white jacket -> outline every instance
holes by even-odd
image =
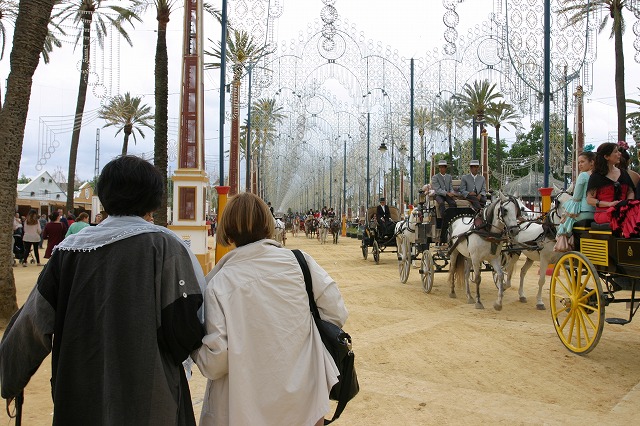
[[[203,375],[209,379],[204,399],[200,425],[313,425],[329,411],[329,391],[337,381],[338,371],[331,357],[325,349],[311,315],[302,271],[293,253],[273,240],[263,240],[234,249],[226,254],[207,277],[209,281],[205,294],[205,314],[206,334],[201,348],[192,354]],[[336,283],[310,256],[305,254],[312,278],[314,296],[322,318],[340,326],[344,324],[348,315]]]

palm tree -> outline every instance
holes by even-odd
[[[99,118],[103,119],[108,122],[104,127],[115,126],[119,128],[115,135],[123,131],[124,133],[124,141],[122,149],[122,155],[127,155],[129,136],[133,134],[134,142],[136,142],[136,130],[144,139],[145,135],[142,131],[141,127],[147,127],[153,130],[154,126],[150,121],[154,119],[154,115],[149,113],[151,108],[146,105],[141,105],[141,97],[132,97],[128,91],[124,96],[118,95],[110,100],[109,104],[102,107],[99,112]]]
[[[521,117],[512,105],[503,101],[496,103],[492,103],[486,115],[486,123],[495,128],[497,169],[500,170],[501,164],[501,155],[500,128],[503,127],[506,129],[506,125],[510,125],[519,130],[522,127],[521,122]]]
[[[155,120],[154,143],[154,165],[161,173],[165,190],[160,207],[154,215],[154,222],[161,226],[167,226],[168,222],[167,214],[168,178],[167,180],[168,159],[168,58],[166,34],[171,12],[172,12],[177,0],[153,0],[156,8],[157,32],[155,63]]]
[[[425,162],[425,133],[429,125],[432,123],[433,113],[425,107],[419,107],[414,110],[414,126],[418,131],[420,139],[420,146],[422,170],[424,170]],[[403,125],[410,126],[410,117],[405,117],[402,121]],[[423,182],[427,182],[427,178],[426,174],[423,174]]]
[[[18,0],[0,0],[0,60],[3,60],[6,43],[6,25],[10,24],[10,25],[15,26],[15,22],[18,14]],[[42,56],[45,63],[49,63],[51,53],[54,47],[61,47],[61,42],[55,35],[51,27],[64,35],[64,31],[56,24],[50,20],[48,33],[45,39],[42,51]]]
[[[463,93],[458,96],[464,113],[469,117],[475,119],[476,124],[480,124],[481,133],[484,128],[485,117],[493,102],[498,99],[503,95],[496,91],[496,84],[491,84],[487,79],[480,81],[474,81],[472,86],[467,83],[463,88]],[[473,139],[476,140],[476,128],[474,125],[473,132]]]
[[[5,107],[0,112],[0,149],[3,154],[0,170],[0,323],[5,324],[17,309],[15,282],[13,274],[12,231],[12,220],[15,210],[17,195],[16,183],[18,179],[19,167],[22,150],[33,76],[39,62],[39,58],[47,33],[47,26],[56,0],[32,0],[20,2],[17,13],[10,63],[11,70],[7,80]]]
[[[444,127],[448,135],[449,163],[453,165],[453,149],[452,132],[454,125],[461,115],[461,109],[459,104],[457,98],[453,98],[441,101],[436,105],[434,125],[438,128]]]
[[[567,25],[573,25],[584,20],[595,11],[601,11],[603,18],[599,31],[602,32],[607,25],[610,16],[613,20],[611,28],[610,38],[614,38],[615,66],[615,85],[616,95],[618,140],[622,141],[626,140],[626,132],[625,75],[625,69],[623,47],[623,36],[625,28],[625,24],[622,12],[626,8],[637,16],[640,11],[640,6],[635,2],[631,2],[628,0],[593,0],[586,2],[583,0],[565,0],[565,6],[558,10],[558,13],[566,13],[570,15]]]
[[[274,143],[276,136],[276,128],[286,116],[280,112],[284,108],[276,106],[276,100],[273,98],[261,98],[256,101],[252,107],[252,127],[255,127],[256,137],[251,152],[257,152],[258,156],[252,155],[252,158],[257,159],[257,164],[258,168],[261,160],[259,154],[264,151],[264,147],[269,143]],[[252,166],[252,171],[258,172],[257,167],[254,169]],[[257,181],[252,175],[252,180]],[[253,191],[257,191],[256,187]]]
[[[88,82],[88,74],[90,62],[91,26],[95,21],[95,32],[98,43],[102,48],[104,39],[108,30],[108,24],[112,25],[131,46],[131,39],[123,26],[124,22],[133,25],[133,20],[141,21],[134,9],[140,5],[140,0],[129,0],[129,7],[120,6],[121,1],[111,5],[102,0],[69,0],[61,4],[61,9],[53,17],[54,21],[61,23],[71,19],[79,30],[76,37],[76,46],[82,38],[82,57],[81,70],[79,78],[78,94],[70,149],[66,207],[67,211],[73,210],[74,185],[78,147],[87,92]]]
[[[255,40],[247,33],[243,31],[233,30],[233,37],[227,37],[226,59],[231,62],[233,71],[231,105],[232,119],[229,162],[230,160],[229,173],[229,184],[230,188],[229,195],[233,195],[238,193],[239,181],[239,175],[238,171],[239,161],[239,101],[240,85],[244,70],[247,65],[251,63],[255,63],[269,53],[266,45],[259,46]],[[221,43],[217,41],[217,46],[214,47],[213,51],[205,51],[204,54],[220,60],[222,53]],[[220,62],[205,63],[205,69],[211,69],[220,68]],[[214,42],[210,38],[209,42]]]

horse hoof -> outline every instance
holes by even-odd
[[[544,304],[537,304],[536,307],[537,310],[546,310],[546,308]]]
[[[450,293],[449,296],[451,298],[457,298],[456,294],[454,293]]]
[[[484,309],[484,307],[482,303],[478,302],[475,304],[475,308],[478,309]]]
[[[527,303],[527,298],[523,296],[519,298],[519,301],[522,303]]]
[[[494,303],[494,310],[499,311],[503,310],[502,309],[502,305],[500,304]]]

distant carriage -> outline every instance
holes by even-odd
[[[367,259],[370,246],[375,263],[379,263],[380,253],[385,251],[390,252],[397,252],[397,245],[395,227],[400,218],[398,208],[394,206],[389,206],[391,223],[383,224],[379,224],[376,219],[377,206],[368,208],[361,246],[362,253],[365,260]]]

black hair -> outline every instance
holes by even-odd
[[[108,163],[103,169],[99,178],[97,186],[100,201],[108,215],[133,216],[143,216],[158,209],[161,204],[161,199],[164,192],[164,187],[162,177],[159,171],[148,162],[138,157],[130,155],[125,155],[117,158]]]
[[[602,144],[598,147],[594,164],[594,171],[604,176],[608,175],[608,165],[607,160],[603,157],[610,156],[615,149],[619,146],[615,143],[606,142]]]

